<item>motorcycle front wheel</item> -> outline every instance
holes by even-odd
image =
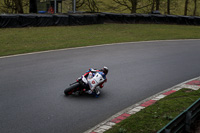
[[[78,82],[72,85],[68,88],[67,87],[64,91],[64,94],[67,96],[72,94],[73,92],[77,91],[77,90],[80,86],[80,84]]]

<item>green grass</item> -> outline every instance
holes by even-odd
[[[152,40],[157,40],[180,39],[194,39],[200,38],[200,27],[196,26],[171,25],[162,25],[140,24],[103,24],[99,25],[76,26],[54,27],[42,27],[20,28],[10,28],[0,29],[0,56],[4,56],[9,55],[25,53],[31,52],[48,50],[66,48],[85,46],[91,45],[106,44],[110,43],[127,42],[143,41]]]
[[[197,100],[199,99],[200,94],[200,90],[196,91],[193,91],[189,89],[183,89],[166,97],[158,101],[154,104],[129,117],[125,120],[121,122],[116,125],[111,129],[106,132],[107,133],[154,133],[161,129],[163,127],[178,115],[186,109],[193,103]]]

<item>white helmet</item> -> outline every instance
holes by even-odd
[[[105,74],[106,76],[108,72],[108,67],[104,66],[102,70]]]

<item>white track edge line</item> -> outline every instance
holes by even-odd
[[[200,39],[176,39],[174,40],[160,40],[144,41],[128,42],[115,43],[105,44],[96,45],[88,46],[79,47],[69,48],[59,49],[51,50],[43,51],[35,52],[20,54],[12,55],[4,56],[0,57],[0,59],[15,57],[22,56],[37,54],[47,53],[52,52],[56,52],[68,50],[80,49],[87,48],[99,47],[108,46],[116,45],[127,44],[132,44],[141,43],[145,43],[160,42],[171,42],[175,41],[173,42],[180,41],[188,41],[192,40],[190,41],[200,40]]]

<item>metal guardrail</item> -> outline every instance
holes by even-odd
[[[167,125],[157,132],[158,133],[189,133],[191,128],[191,126],[200,115],[200,98],[195,102],[193,104],[180,114],[174,119],[170,122]]]

